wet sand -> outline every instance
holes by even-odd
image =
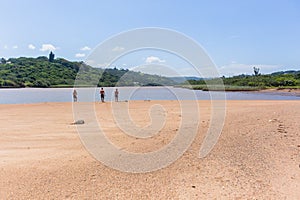
[[[190,148],[186,151],[182,157],[168,167],[153,172],[136,174],[117,171],[106,166],[92,157],[82,144],[75,126],[70,124],[73,120],[72,103],[48,103],[20,105],[0,105],[0,199],[300,199],[300,101],[227,101],[226,116],[223,130],[218,142],[208,156],[202,159],[198,158],[199,151],[210,122],[210,101],[199,101],[201,116],[198,133]],[[161,104],[167,112],[166,123],[161,133],[147,141],[125,136],[115,123],[111,111],[111,103],[97,103],[95,108],[98,119],[109,138],[116,145],[125,150],[135,152],[148,152],[156,150],[170,142],[179,127],[180,113],[177,101],[132,101],[130,105],[130,113],[133,120],[142,127],[152,122],[147,111],[153,104]]]
[[[266,93],[273,93],[282,95],[287,96],[298,96],[299,98],[300,94],[300,89],[264,89],[266,90],[261,90],[257,92]]]

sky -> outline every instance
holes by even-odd
[[[107,1],[95,0],[53,0],[49,1],[33,0],[0,0],[0,57],[8,58],[24,56],[28,57],[47,56],[51,50],[55,53],[56,57],[61,57],[71,60],[86,60],[96,47],[104,41],[121,32],[144,27],[156,27],[174,30],[191,38],[201,46],[215,64],[220,74],[227,76],[242,74],[252,74],[254,66],[259,67],[262,73],[268,73],[285,70],[300,70],[300,0],[243,0],[212,1],[190,0],[185,1],[177,0],[111,0]],[[113,63],[119,67],[133,69],[139,66],[154,64],[169,65],[181,70],[178,74],[188,76],[200,76],[191,67],[179,61],[175,63],[176,58],[165,53],[150,51],[145,51],[141,53],[136,53]],[[151,67],[146,72],[158,73],[156,69],[151,71]],[[123,50],[122,47],[116,46],[117,50]]]

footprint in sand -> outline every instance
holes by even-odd
[[[279,133],[287,133],[286,129],[285,128],[285,127],[282,122],[279,121],[278,128],[277,129]]]

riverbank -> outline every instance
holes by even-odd
[[[265,89],[260,91],[260,92],[275,93],[279,93],[287,95],[294,95],[299,96],[300,94],[300,88],[271,88],[269,89]]]
[[[223,131],[217,144],[209,155],[203,159],[198,158],[199,149],[209,126],[211,114],[209,101],[199,101],[199,107],[201,111],[201,117],[198,135],[192,145],[184,155],[173,164],[158,171],[142,174],[133,174],[120,172],[105,166],[93,158],[85,149],[80,140],[75,126],[70,125],[73,120],[72,103],[45,103],[22,105],[0,105],[1,114],[0,119],[0,199],[172,199],[296,199],[300,197],[300,138],[300,129],[299,125],[300,111],[300,101],[233,101],[227,101],[227,113]],[[147,110],[153,105],[158,104],[163,106],[167,113],[167,118],[163,133],[146,141],[123,137],[122,131],[118,128],[113,119],[110,103],[96,103],[95,108],[97,117],[109,137],[115,144],[128,151],[147,152],[156,150],[162,147],[172,139],[180,121],[180,112],[177,101],[131,101],[129,110],[133,120],[141,126],[151,123]]]
[[[300,93],[300,88],[296,86],[294,87],[276,87],[268,88],[264,87],[248,86],[244,86],[224,85],[210,85],[209,87],[206,85],[179,85],[174,87],[178,87],[195,90],[210,91],[218,91],[237,92],[249,92],[253,91],[258,92],[262,91],[263,92],[291,92]]]
[[[195,90],[210,91],[220,91],[237,92],[242,92],[255,91],[259,91],[263,88],[257,87],[246,86],[242,86],[224,85],[209,85],[211,86],[203,85],[180,85],[176,87],[178,87]]]

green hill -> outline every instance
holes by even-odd
[[[236,76],[230,77],[221,77],[223,83],[220,82],[220,79],[213,79],[215,78],[204,80],[188,80],[188,82],[182,83],[183,86],[195,89],[208,90],[207,84],[211,86],[209,90],[220,90],[220,86],[219,88],[218,85],[223,84],[225,85],[225,90],[230,91],[247,91],[258,90],[268,88],[300,88],[300,71],[292,70],[287,71],[275,72],[271,74],[244,75],[244,74]]]
[[[79,81],[75,83],[83,86],[94,85],[109,87],[107,86],[133,86],[138,85],[142,86],[149,85],[174,85],[174,81],[165,77],[155,75],[151,75],[138,72],[135,72],[123,69],[112,68],[105,69],[93,68],[82,62],[72,62],[62,58],[58,58],[51,61],[51,63],[47,57],[41,56],[43,57],[31,58],[24,57],[16,58],[11,58],[7,60],[1,58],[0,69],[0,87],[73,87],[75,78]],[[77,76],[79,70],[80,70],[79,76]]]

